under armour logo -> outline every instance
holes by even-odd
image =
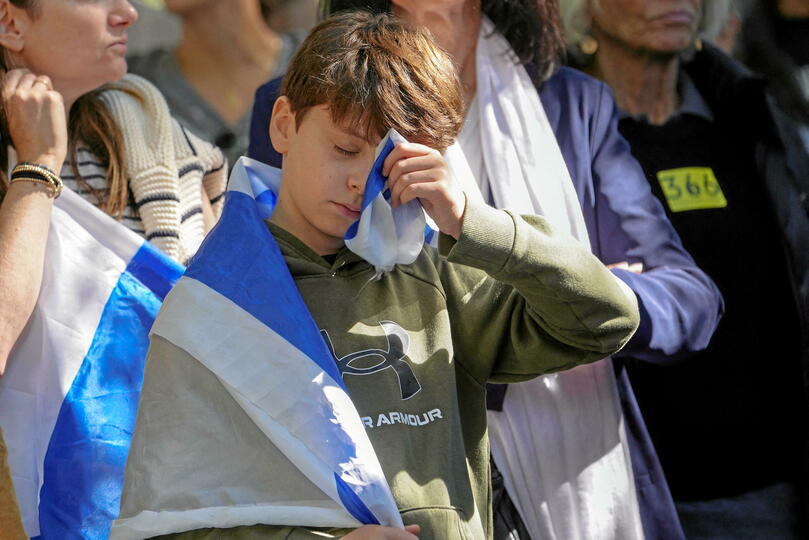
[[[321,330],[321,334],[329,350],[337,365],[342,377],[346,375],[370,375],[391,368],[397,376],[402,400],[408,400],[422,389],[412,369],[405,359],[409,348],[410,338],[406,331],[395,323],[389,321],[379,322],[387,338],[388,346],[387,350],[375,349],[369,349],[355,352],[340,358],[336,354],[329,336],[325,330]],[[370,367],[355,367],[351,364],[367,357],[379,357],[382,361]]]

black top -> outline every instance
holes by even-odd
[[[797,66],[802,66],[809,65],[809,18],[789,18],[775,17],[773,24],[777,43],[783,51],[789,55]]]
[[[704,118],[685,113],[658,127],[630,118],[623,118],[619,127],[645,171],[653,191],[666,208],[669,217],[697,264],[713,278],[725,297],[726,313],[708,349],[682,365],[667,367],[636,361],[627,363],[632,383],[675,499],[682,500],[725,497],[797,475],[801,433],[798,427],[801,418],[800,329],[781,239],[761,182],[757,177],[752,143]]]

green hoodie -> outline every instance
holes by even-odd
[[[485,399],[485,382],[516,382],[603,358],[619,350],[636,329],[639,318],[635,296],[573,237],[553,231],[544,218],[523,217],[469,202],[458,242],[441,234],[439,250],[426,247],[413,264],[401,266],[373,281],[374,269],[344,247],[332,265],[289,233],[271,224],[270,228],[281,249],[291,273],[337,363],[354,404],[359,411],[405,523],[421,525],[421,540],[492,538],[491,493]],[[332,538],[348,531],[323,531],[258,525],[225,530],[201,530],[174,536],[178,538]]]

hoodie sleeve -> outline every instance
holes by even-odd
[[[519,216],[469,200],[466,208],[461,236],[457,242],[442,234],[439,248],[449,263],[441,266],[441,279],[447,299],[456,359],[479,381],[514,382],[598,360],[619,350],[631,336],[638,324],[637,302],[631,291],[582,245],[571,236],[555,231],[544,218],[536,216]]]

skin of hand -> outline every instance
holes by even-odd
[[[42,74],[38,76],[27,69],[14,69],[7,72],[3,80],[2,89],[2,96],[11,137],[20,161],[27,161],[45,165],[58,175],[64,161],[67,150],[67,140],[66,113],[62,95],[54,90],[50,79]]]
[[[391,203],[393,208],[418,198],[427,213],[435,222],[441,231],[457,240],[460,236],[466,202],[466,198],[451,172],[447,163],[438,151],[418,143],[403,143],[397,145],[385,160],[383,167],[383,175],[387,176],[391,193]]]
[[[395,528],[372,525],[367,525],[356,529],[342,538],[345,540],[418,540],[418,536],[420,529],[419,525],[407,525],[404,530]]]
[[[607,268],[612,269],[614,268],[626,270],[633,273],[638,274],[643,273],[643,263],[633,263],[631,264],[626,261],[607,265]]]
[[[0,377],[4,373],[8,356],[32,312],[39,293],[48,230],[53,202],[50,187],[32,182],[16,182],[9,186],[0,209],[0,310]],[[15,69],[5,73],[0,90],[11,136],[20,161],[27,161],[45,165],[58,174],[65,158],[67,147],[66,115],[62,96],[54,91],[50,79],[44,76],[37,77],[27,69]]]

